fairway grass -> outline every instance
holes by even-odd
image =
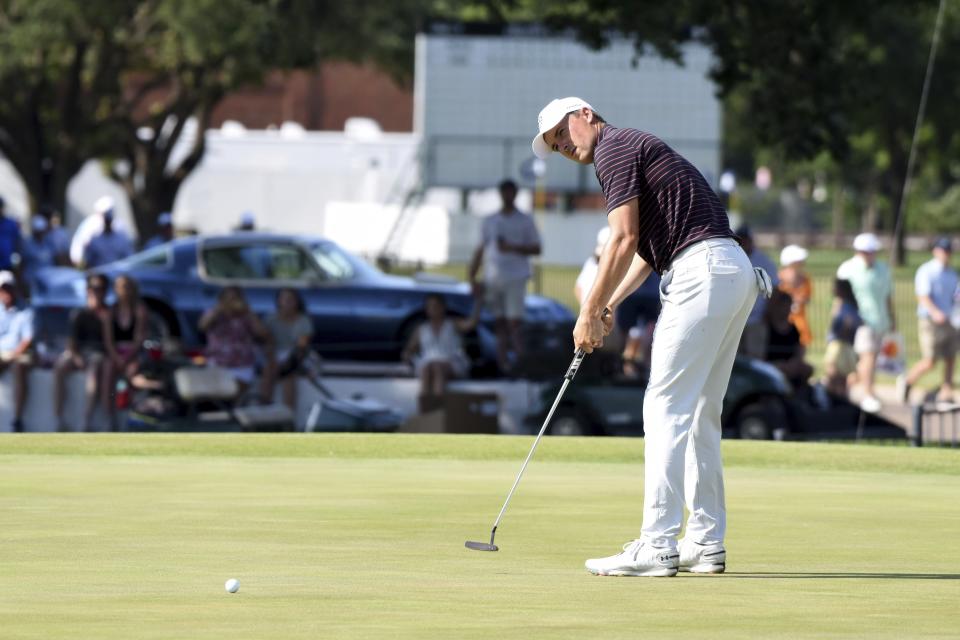
[[[525,437],[315,435],[311,436],[218,436],[30,435],[0,438],[0,638],[259,638],[699,638],[954,638],[960,636],[960,556],[955,549],[960,527],[960,452],[892,447],[727,441],[728,574],[658,579],[593,577],[582,568],[585,558],[613,553],[640,530],[642,440],[548,438],[542,443],[498,531],[499,553],[468,552],[464,540],[484,540],[532,440]],[[224,581],[235,576],[242,584],[235,596],[224,592]]]

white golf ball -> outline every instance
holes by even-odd
[[[225,590],[230,593],[235,593],[239,590],[240,586],[239,580],[235,579],[228,579],[225,584]]]

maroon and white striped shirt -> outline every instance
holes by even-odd
[[[634,129],[605,125],[600,132],[594,152],[595,170],[603,192],[608,214],[616,208],[637,198],[639,211],[639,238],[637,253],[660,275],[666,270],[675,256],[690,244],[710,238],[734,237],[729,225],[728,217],[718,197],[695,167],[656,136]]]

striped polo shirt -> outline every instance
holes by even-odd
[[[666,271],[675,255],[691,244],[710,238],[733,237],[727,214],[715,193],[698,170],[688,161],[654,135],[634,129],[605,125],[600,132],[594,152],[595,171],[603,192],[608,213],[633,199],[638,199],[640,220],[637,252],[659,275]]]

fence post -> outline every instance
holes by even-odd
[[[917,447],[923,447],[923,424],[924,408],[922,404],[918,404],[913,406],[913,423],[914,431],[912,444]]]

